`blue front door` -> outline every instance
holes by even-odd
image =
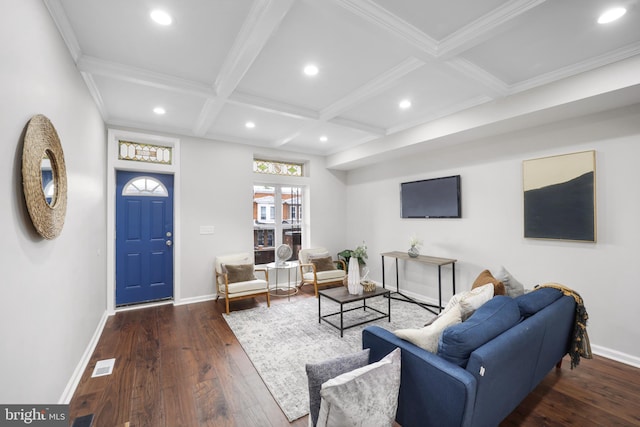
[[[116,179],[116,304],[118,306],[158,300],[173,298],[173,175],[118,171]]]

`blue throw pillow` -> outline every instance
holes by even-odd
[[[438,355],[447,360],[464,368],[467,363],[472,352],[476,349],[512,327],[519,322],[521,318],[517,303],[509,296],[496,296],[477,309],[472,316],[464,322],[448,327],[441,335],[438,348]]]
[[[536,313],[545,307],[549,305],[561,297],[562,293],[560,290],[552,288],[538,288],[528,293],[515,298],[522,316],[526,318]]]

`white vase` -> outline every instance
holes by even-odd
[[[418,248],[414,245],[411,245],[410,249],[408,251],[408,255],[412,258],[416,258],[419,256],[419,252]]]
[[[357,258],[351,257],[349,262],[348,275],[348,290],[349,294],[355,295],[363,293],[363,288],[360,284],[360,279],[359,264]]]

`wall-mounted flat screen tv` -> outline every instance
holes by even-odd
[[[461,206],[460,175],[401,183],[401,218],[461,218]]]

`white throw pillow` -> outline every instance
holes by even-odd
[[[506,295],[512,297],[516,297],[524,294],[525,292],[524,285],[517,280],[506,270],[504,266],[501,266],[500,270],[496,277],[499,280],[504,284],[505,288]]]
[[[401,350],[397,348],[379,361],[343,374],[324,383],[320,393],[322,398],[317,426],[328,427],[352,426],[375,427],[387,427],[393,424],[396,415],[401,369]]]
[[[494,296],[494,286],[492,283],[488,283],[479,287],[477,287],[465,293],[460,299],[459,303],[462,321],[464,321],[470,317],[475,311],[477,309]]]
[[[461,322],[461,313],[459,304],[455,304],[446,312],[441,313],[434,322],[429,325],[419,329],[401,329],[394,331],[394,334],[400,338],[410,342],[432,353],[437,353],[439,338],[443,330],[450,326]]]

